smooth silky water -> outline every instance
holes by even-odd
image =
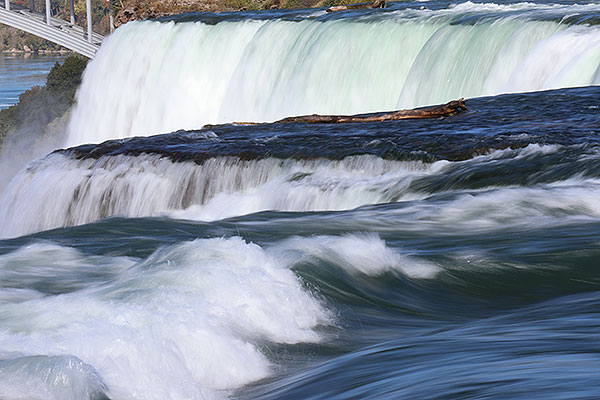
[[[110,37],[86,71],[65,147],[29,164],[15,176],[0,198],[0,346],[0,399],[51,399],[394,398],[505,398],[592,399],[599,396],[600,340],[600,86],[600,5],[563,3],[457,4],[407,2],[385,9],[326,16],[322,10],[215,15],[198,13],[159,22],[130,23]],[[442,102],[463,95],[471,111],[443,119],[354,124],[285,124],[236,125],[232,121],[266,121],[301,113],[361,113]]]

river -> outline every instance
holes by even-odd
[[[600,125],[600,4],[562,2],[488,3],[406,2],[383,8],[328,15],[323,9],[190,15],[125,25],[108,38],[87,68],[63,147],[20,170],[0,197],[0,398],[5,399],[399,399],[594,399],[600,392]],[[468,96],[468,112],[441,119],[342,124],[276,124],[271,121],[294,114],[363,113],[439,103]]]
[[[42,86],[45,84],[47,75],[56,62],[62,63],[65,57],[64,55],[54,54],[22,54],[0,53],[0,109],[6,108],[17,103],[19,99],[20,94],[34,86]]]

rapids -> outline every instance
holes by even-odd
[[[596,3],[460,3],[407,1],[385,8],[327,15],[323,9],[215,14],[200,13],[125,25],[108,38],[84,75],[64,147],[27,164],[0,194],[0,399],[117,399],[505,399],[510,398],[585,399],[598,398],[600,358],[600,85],[600,6]],[[469,111],[444,119],[342,124],[234,124],[238,120],[268,121],[292,114],[369,112],[443,102],[454,97],[469,97]]]

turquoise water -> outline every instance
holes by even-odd
[[[0,53],[0,109],[6,108],[17,103],[21,93],[37,85],[44,85],[46,81],[46,76],[56,62],[62,63],[66,56],[61,55],[21,54],[16,54]]]

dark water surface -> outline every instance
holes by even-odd
[[[599,317],[600,251],[600,87],[590,87],[471,99],[468,113],[437,120],[338,125],[292,125],[224,126],[143,138],[133,138],[64,150],[29,168],[40,175],[61,157],[70,168],[89,168],[84,182],[94,187],[98,167],[118,181],[118,167],[125,157],[136,157],[146,170],[161,171],[163,161],[192,170],[212,162],[230,166],[223,173],[234,174],[233,189],[214,189],[219,181],[206,181],[197,214],[155,213],[149,218],[118,216],[77,226],[50,230],[0,242],[0,270],[3,294],[0,310],[6,347],[65,356],[45,362],[72,381],[84,382],[84,395],[122,397],[99,371],[119,370],[140,387],[167,390],[174,382],[224,381],[213,386],[235,387],[249,371],[269,370],[259,380],[225,392],[190,391],[190,397],[227,395],[237,398],[569,398],[594,399],[600,392],[600,321]],[[279,209],[246,213],[238,204],[248,198],[282,195],[289,202],[294,192],[298,203],[280,203]],[[0,370],[29,382],[37,380],[34,364],[14,355],[0,363]],[[129,194],[103,191],[101,203],[136,202],[136,183],[129,183]],[[215,201],[235,216],[204,219]],[[157,384],[149,377],[167,360],[175,365]],[[338,203],[359,201],[358,207],[326,208],[328,196]],[[84,185],[69,197],[73,214]],[[187,379],[179,362],[201,376]],[[286,163],[296,164],[278,175],[271,169]],[[378,172],[365,172],[375,164],[393,163]],[[128,347],[117,351],[111,340],[123,340]],[[280,193],[272,193],[268,182],[277,180]],[[64,359],[67,354],[76,354],[81,365]],[[206,378],[206,364],[218,375]],[[260,162],[271,162],[269,168],[256,169]],[[149,346],[146,354],[130,348]],[[54,209],[53,200],[46,199],[45,208]],[[137,365],[141,372],[132,374],[129,365]],[[257,178],[245,186],[244,176]],[[206,355],[219,348],[214,359]]]

